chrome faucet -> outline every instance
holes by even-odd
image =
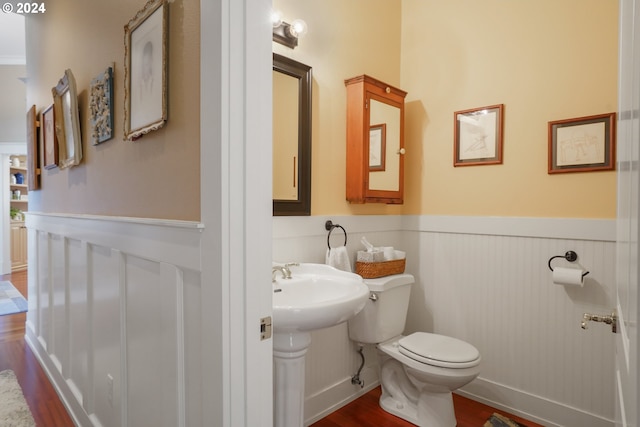
[[[292,274],[290,268],[290,267],[295,266],[299,266],[300,264],[296,262],[292,262],[281,265],[277,265],[272,267],[272,283],[276,283],[276,274],[279,270],[282,274],[282,278],[285,279],[290,279],[292,278]]]
[[[279,270],[282,274],[282,278],[285,279],[291,279],[291,273],[290,269],[286,266],[281,266],[277,265],[272,267],[272,283],[276,283],[276,274]]]

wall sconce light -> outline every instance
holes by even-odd
[[[295,20],[290,24],[283,21],[281,13],[277,11],[272,12],[273,36],[273,41],[277,42],[292,49],[294,49],[298,44],[298,39],[304,36],[307,31],[307,25],[304,20],[299,19]]]

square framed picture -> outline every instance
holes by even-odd
[[[369,171],[385,171],[386,149],[386,124],[370,125],[369,146]]]
[[[58,161],[58,142],[55,130],[55,121],[53,104],[43,110],[41,114],[41,139],[43,143],[43,164],[44,169],[51,169],[57,167]]]
[[[574,172],[583,172],[609,170],[615,170],[615,127],[616,113],[608,113],[598,115],[548,122],[548,174]]]
[[[458,111],[454,112],[454,166],[488,165],[493,164],[502,164],[503,140],[503,126],[504,104],[490,106]]]
[[[164,0],[150,0],[125,27],[125,139],[134,140],[149,132],[163,127],[167,119],[167,44],[168,6]]]

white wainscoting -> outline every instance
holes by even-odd
[[[352,256],[360,247],[359,238],[365,234],[374,245],[392,245],[407,251],[407,271],[416,277],[405,332],[428,331],[459,337],[477,346],[483,357],[482,371],[478,379],[459,393],[550,426],[583,427],[612,427],[614,414],[614,340],[609,326],[591,323],[586,331],[579,328],[583,312],[607,314],[613,309],[615,270],[615,220],[422,216],[343,216],[339,217],[274,218],[274,261],[323,262],[327,243],[324,221],[330,219],[344,226],[349,234],[348,249]],[[305,418],[307,425],[359,396],[363,390],[349,383],[359,364],[359,357],[344,325],[312,333],[312,344],[307,357]],[[551,256],[563,254],[568,250],[576,251],[583,266],[590,271],[583,288],[567,288],[553,284],[547,262]],[[364,374],[367,388],[378,385],[376,351],[367,347]],[[332,244],[339,245],[342,237],[337,229],[331,239]],[[552,264],[561,266],[566,261],[559,259]]]
[[[199,342],[200,330],[200,224],[191,222],[84,216],[29,214],[27,220],[29,231],[29,304],[26,339],[45,369],[69,410],[77,425],[110,427],[151,425],[168,427],[202,425],[201,415]]]

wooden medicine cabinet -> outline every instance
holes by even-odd
[[[402,204],[404,193],[404,101],[406,92],[366,75],[362,75],[345,80],[347,91],[347,144],[346,199],[352,203],[375,203]]]

